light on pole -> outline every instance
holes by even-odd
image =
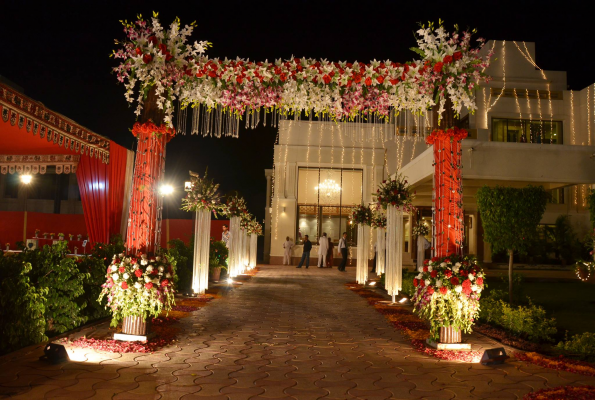
[[[25,212],[27,212],[27,207],[28,187],[29,185],[32,181],[32,176],[28,174],[24,174],[26,175],[20,175],[20,177],[19,177],[21,182],[24,186],[25,196],[25,203],[24,201],[25,207]]]

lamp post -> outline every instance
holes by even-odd
[[[26,175],[20,175],[20,177],[19,178],[24,187],[25,194],[24,211],[24,225],[23,238],[23,242],[26,242],[26,237],[27,237],[26,233],[27,219],[27,207],[28,187],[29,185],[32,181],[32,176],[28,174],[24,174]]]

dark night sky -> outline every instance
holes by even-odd
[[[407,49],[415,45],[413,34],[419,21],[444,19],[448,28],[457,23],[462,27],[475,27],[485,39],[536,41],[537,64],[547,70],[567,70],[570,89],[581,89],[592,83],[592,16],[587,1],[527,1],[505,2],[443,1],[439,2],[405,1],[272,1],[131,1],[48,1],[44,2],[0,0],[0,74],[24,88],[26,94],[94,131],[130,148],[134,142],[129,130],[134,122],[133,111],[124,100],[123,89],[110,72],[116,62],[108,56],[115,47],[113,39],[124,39],[119,20],[134,19],[137,12],[150,17],[152,10],[159,11],[163,25],[169,24],[178,15],[184,23],[198,22],[192,40],[210,40],[215,46],[207,52],[212,57],[242,57],[259,60],[300,56],[366,62],[372,59],[410,60],[415,55]],[[249,209],[261,220],[264,216],[265,186],[264,169],[272,166],[275,129],[261,128],[254,130],[241,130],[239,139],[192,136],[176,137],[168,146],[166,178],[182,186],[189,169],[201,172],[208,166],[209,172],[221,185],[223,192],[237,190],[246,197]],[[190,217],[171,203],[169,217]]]

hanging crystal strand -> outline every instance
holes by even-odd
[[[217,110],[217,137],[220,138],[222,133],[222,127],[223,111],[222,106],[218,105]]]

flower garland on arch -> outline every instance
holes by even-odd
[[[459,31],[456,24],[452,33],[446,32],[441,20],[436,28],[432,23],[417,30],[417,47],[412,48],[419,58],[405,63],[398,63],[390,60],[366,62],[334,62],[304,58],[277,59],[273,62],[255,62],[243,59],[210,59],[204,55],[211,43],[204,41],[189,43],[195,24],[182,26],[178,17],[169,27],[163,28],[155,12],[149,21],[139,16],[136,22],[123,22],[126,39],[121,42],[115,41],[121,47],[110,56],[122,61],[113,70],[126,89],[125,96],[129,103],[137,102],[136,114],[140,116],[145,95],[151,87],[156,87],[157,106],[165,111],[165,124],[171,127],[175,100],[184,106],[206,105],[209,109],[219,106],[242,117],[247,111],[274,108],[285,114],[311,110],[317,114],[329,114],[334,120],[349,119],[362,112],[388,118],[391,108],[396,113],[406,109],[416,113],[438,105],[440,116],[445,109],[447,96],[452,100],[454,112],[458,114],[464,106],[472,112],[476,109],[474,90],[481,82],[487,82],[488,78],[483,71],[488,67],[492,52],[483,57],[479,54],[485,42],[483,38],[477,39],[477,47],[472,46],[471,39],[475,31]]]
[[[366,225],[371,226],[373,219],[373,213],[370,206],[359,205],[352,208],[350,218],[350,220],[354,222],[352,223]]]
[[[176,134],[175,130],[171,127],[164,125],[158,126],[151,121],[148,121],[142,124],[137,122],[133,125],[132,132],[133,136],[137,137],[137,138],[141,136],[145,137],[147,136],[142,134],[151,134],[159,138],[164,135],[166,136],[166,143],[170,141]]]
[[[221,209],[221,196],[218,190],[219,188],[219,184],[215,184],[213,179],[207,179],[208,167],[203,177],[198,174],[191,171],[190,173],[191,185],[190,189],[187,193],[186,197],[182,199],[182,210],[194,212],[200,210],[205,210],[216,213]]]
[[[414,311],[421,317],[429,321],[431,325],[431,335],[434,340],[438,341],[440,327],[451,326],[470,334],[472,325],[478,317],[480,295],[485,286],[485,275],[483,271],[478,265],[476,259],[471,257],[462,257],[455,254],[451,254],[445,257],[436,257],[424,261],[424,266],[419,268],[418,275],[412,280],[416,291],[413,297]]]
[[[395,178],[391,178],[384,180],[379,186],[376,193],[371,194],[377,198],[377,206],[386,210],[389,205],[395,206],[400,209],[407,212],[413,211],[414,209],[412,202],[414,198],[415,192],[412,194],[407,180],[399,173]]]

